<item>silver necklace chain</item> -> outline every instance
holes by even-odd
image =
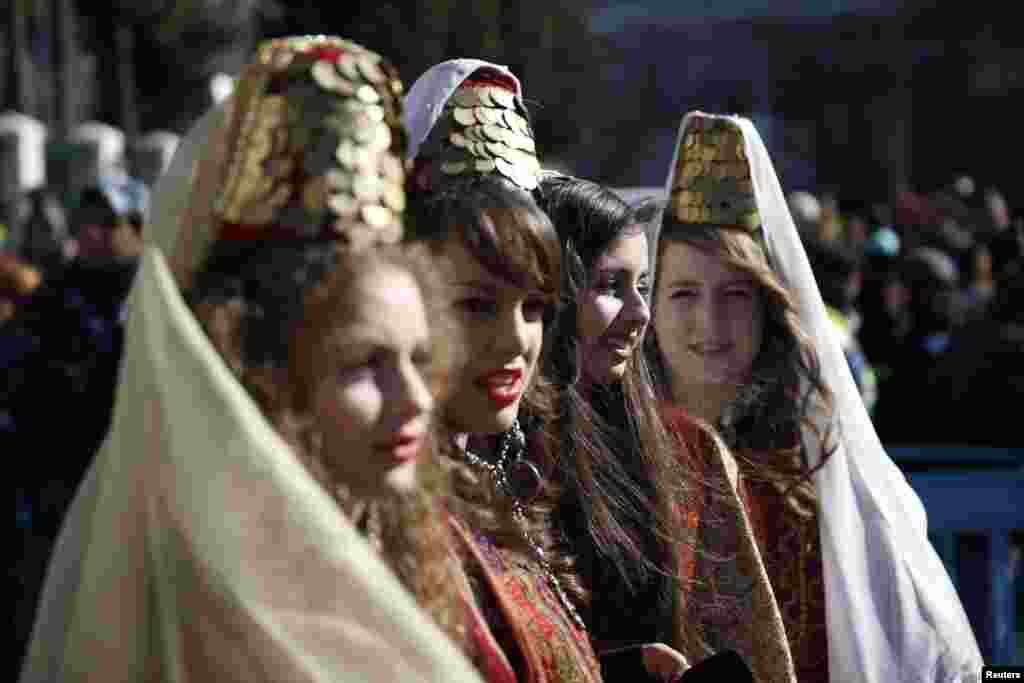
[[[576,626],[581,630],[586,631],[586,626],[572,601],[569,597],[551,566],[543,548],[530,531],[523,500],[515,494],[509,480],[507,470],[513,442],[518,443],[521,449],[525,442],[525,437],[517,419],[510,430],[502,437],[497,458],[492,462],[472,452],[468,447],[461,450],[467,463],[484,470],[490,474],[499,493],[512,499],[512,515],[519,527],[525,540],[549,585],[570,616]]]

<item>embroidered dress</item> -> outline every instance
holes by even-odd
[[[472,531],[460,520],[451,519],[452,537],[473,594],[470,614],[484,618],[496,644],[501,647],[515,680],[521,683],[594,683],[601,680],[599,665],[586,633],[574,625],[540,569],[529,559],[497,545],[484,533]],[[509,680],[496,664],[494,652],[476,654],[478,667],[490,683]],[[486,644],[488,639],[476,636],[475,645]],[[480,628],[471,618],[471,629]]]
[[[758,681],[797,681],[791,649],[776,593],[742,496],[741,469],[729,452],[693,421],[684,410],[663,405],[662,414],[666,426],[685,446],[680,455],[692,477],[694,495],[678,507],[680,526],[686,530],[685,542],[679,548],[679,564],[684,584],[680,598],[684,617],[698,623],[703,641],[714,651],[733,649],[743,657]],[[698,662],[701,658],[700,653],[685,653]]]

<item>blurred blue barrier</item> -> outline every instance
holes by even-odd
[[[1024,448],[984,448],[927,446],[923,447],[890,447],[886,450],[904,472],[923,503],[928,515],[929,536],[953,580],[975,632],[986,661],[998,665],[1024,664],[1024,656],[1017,649],[1017,630],[1024,627],[1017,624],[1017,602],[1020,598],[1021,544],[1024,537]]]

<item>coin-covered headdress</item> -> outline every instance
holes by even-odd
[[[740,126],[729,117],[693,112],[684,119],[678,139],[674,161],[668,183],[668,200],[667,213],[678,224],[709,225],[744,230],[760,238],[761,218],[755,196],[743,135]]]
[[[444,62],[431,68],[413,84],[406,99],[404,117],[410,136],[409,159],[415,159],[418,185],[428,187],[447,176],[497,173],[528,192],[536,189],[541,171],[529,115],[523,102],[521,85],[516,77],[504,67],[477,60],[460,59]]]
[[[259,45],[254,61],[241,72],[233,97],[228,100],[219,129],[212,134],[193,181],[191,196],[172,264],[180,282],[188,278],[210,243],[217,240],[316,239],[336,241],[352,249],[400,241],[402,230],[401,216],[405,205],[403,160],[406,142],[401,123],[402,85],[396,69],[379,55],[355,43],[334,37],[312,36],[270,40]]]

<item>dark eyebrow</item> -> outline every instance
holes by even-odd
[[[595,275],[604,275],[608,274],[621,275],[629,274],[633,271],[625,267],[608,267],[604,268],[597,268],[594,272]],[[638,277],[641,278],[650,276],[650,270],[646,268],[640,272]]]
[[[453,283],[453,286],[461,288],[482,290],[490,294],[496,294],[499,288],[493,283],[486,282],[481,280],[468,280],[466,281],[460,281]]]
[[[752,278],[746,277],[742,277],[735,279],[729,280],[720,284],[719,287],[727,287],[739,285],[743,285],[756,286],[755,282]]]
[[[693,286],[700,286],[703,284],[697,280],[681,278],[672,281],[667,284],[666,287]]]

